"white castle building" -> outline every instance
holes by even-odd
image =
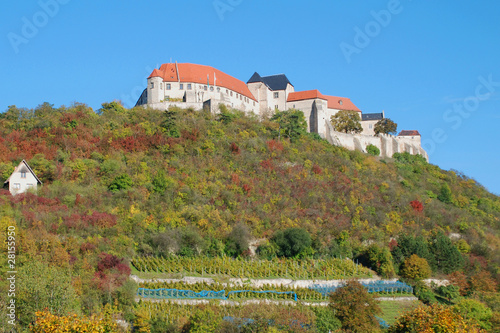
[[[318,90],[296,91],[292,84],[284,74],[260,76],[256,71],[246,83],[210,66],[186,63],[168,63],[163,65],[158,69],[154,69],[147,81],[147,86],[137,102],[136,106],[144,105],[159,110],[167,110],[171,105],[183,108],[207,109],[214,113],[218,112],[220,103],[228,107],[262,116],[270,115],[277,110],[281,111],[291,109],[301,110],[304,114],[308,127],[309,132],[317,133],[331,143],[366,152],[366,145],[375,144],[381,151],[382,156],[391,157],[393,153],[406,151],[415,154],[420,154],[427,158],[427,154],[420,146],[420,134],[416,131],[403,131],[397,137],[384,135],[376,136],[373,129],[376,122],[385,117],[384,113],[363,114],[361,110],[348,98],[321,94]],[[335,132],[330,123],[331,117],[341,110],[345,110],[358,112],[362,121],[363,133],[354,135]]]

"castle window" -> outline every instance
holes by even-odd
[[[207,86],[205,84],[204,89],[206,92],[207,90]]]
[[[279,98],[279,92],[274,92],[274,98]]]
[[[279,106],[277,105],[275,105],[275,109],[278,109]]]
[[[26,178],[26,172],[21,172],[21,178]]]
[[[220,92],[220,87],[217,87],[217,92]]]
[[[233,96],[233,92],[231,90],[230,95],[231,96]]]
[[[294,105],[296,104],[293,104],[293,108],[294,110],[296,106]]]
[[[181,90],[184,90],[184,87],[182,83],[179,85],[179,89]]]
[[[253,106],[255,106],[255,100],[253,103]]]
[[[151,82],[151,89],[154,89],[154,82]]]
[[[226,90],[226,94],[228,94],[229,93],[227,88]]]
[[[190,90],[192,89],[192,84],[188,83],[190,84],[187,84],[187,89]]]
[[[214,91],[214,87],[212,85],[210,88],[210,91]]]
[[[171,90],[171,84],[166,84],[166,90]]]
[[[372,123],[371,125],[370,123],[369,128],[372,129],[373,127]]]
[[[160,89],[163,89],[163,86],[161,82],[160,85]]]
[[[238,96],[240,97],[240,100],[242,100],[242,95]]]

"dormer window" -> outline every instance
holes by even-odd
[[[341,100],[340,99],[338,103],[340,104],[338,105],[343,105],[343,101]]]

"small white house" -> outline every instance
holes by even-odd
[[[14,195],[23,193],[28,191],[32,189],[36,191],[39,183],[41,185],[42,183],[25,160],[23,160],[15,169],[13,173],[10,176],[5,182],[5,184],[8,184],[10,193],[14,196]]]

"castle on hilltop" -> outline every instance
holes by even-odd
[[[158,110],[166,110],[171,106],[176,106],[184,108],[207,109],[214,113],[218,112],[220,103],[235,109],[261,116],[270,115],[277,110],[297,109],[303,112],[307,123],[308,132],[316,133],[333,144],[366,152],[367,145],[376,145],[381,151],[381,156],[390,157],[396,152],[408,152],[412,154],[420,154],[428,159],[427,153],[422,149],[419,131],[402,131],[398,136],[384,135],[374,136],[374,124],[385,117],[384,112],[364,114],[349,98],[343,97],[324,95],[317,90],[295,91],[294,87],[285,74],[262,76],[255,72],[246,83],[210,66],[185,63],[168,63],[163,65],[158,69],[154,69],[147,80],[147,88],[143,91],[135,106],[145,105]],[[362,134],[349,134],[336,132],[330,122],[331,116],[342,110],[354,111],[359,113],[363,130]]]

